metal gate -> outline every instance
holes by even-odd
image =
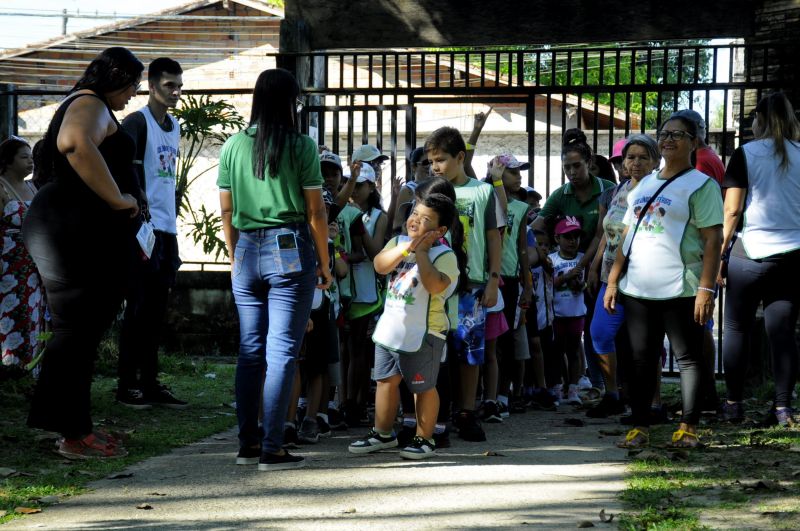
[[[631,47],[546,47],[535,49],[330,51],[280,55],[279,64],[297,64],[297,72],[308,72],[307,79],[301,81],[303,95],[312,103],[302,114],[304,129],[346,160],[356,144],[373,143],[391,158],[391,178],[397,176],[399,157],[408,155],[418,141],[418,111],[422,106],[473,103],[517,106],[525,119],[526,153],[514,153],[526,157],[532,164],[528,182],[547,197],[554,188],[566,182],[559,161],[561,132],[574,125],[585,131],[595,152],[610,155],[614,142],[634,132],[654,134],[661,121],[679,108],[694,108],[705,118],[709,134],[707,140],[726,162],[736,147],[750,136],[751,112],[763,93],[788,87],[778,60],[788,51],[780,45],[746,45],[739,42],[721,45],[702,44],[680,45],[649,43]],[[382,113],[390,114],[388,143]],[[667,372],[674,374],[676,369],[671,355]],[[718,320],[721,324],[723,299],[720,295]],[[717,343],[721,352],[721,329]],[[721,356],[716,367],[722,372]]]

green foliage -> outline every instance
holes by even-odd
[[[215,260],[219,260],[221,253],[227,255],[227,248],[224,240],[219,237],[219,234],[222,230],[222,217],[212,212],[208,212],[203,204],[198,211],[193,216],[195,220],[189,223],[192,226],[191,233],[194,243],[202,245],[203,252],[207,254],[214,254]]]
[[[196,243],[202,242],[205,253],[214,252],[217,257],[222,253],[227,253],[224,243],[215,233],[211,233],[215,216],[211,216],[202,208],[198,216],[188,199],[188,191],[192,184],[216,166],[216,164],[198,173],[191,172],[199,157],[206,148],[222,145],[230,135],[242,129],[245,125],[245,120],[231,104],[223,100],[214,100],[208,95],[198,96],[188,95],[181,100],[181,106],[173,112],[181,123],[181,135],[184,142],[182,148],[176,171],[176,203],[179,216],[185,219],[190,216],[191,233]]]
[[[663,91],[659,101],[659,92],[643,90],[646,85],[669,85],[706,82],[711,79],[712,51],[701,48],[697,57],[694,49],[684,49],[682,53],[677,48],[659,49],[676,45],[670,42],[651,42],[649,75],[648,74],[648,51],[628,49],[616,43],[604,43],[556,48],[545,47],[542,52],[523,54],[522,62],[525,84],[545,87],[564,88],[567,93],[578,94],[572,87],[583,87],[580,93],[582,100],[613,106],[615,110],[623,111],[629,107],[631,114],[642,115],[647,129],[657,128],[657,114],[660,107],[662,117],[671,113],[674,107],[689,107],[689,91]],[[489,53],[484,59],[486,72],[499,71],[500,76],[517,75],[517,55],[501,54],[497,63],[497,55]],[[457,60],[466,60],[466,53],[478,51],[465,48],[443,48],[438,50],[454,52]],[[503,46],[496,50],[513,52],[529,49],[521,46]],[[701,46],[708,43],[703,40],[680,42],[680,46]],[[480,57],[475,53],[469,56],[469,62],[474,67],[480,66]],[[634,92],[628,89],[642,85],[642,90]],[[608,49],[602,55],[598,48]],[[615,93],[615,87],[620,87],[620,91]]]

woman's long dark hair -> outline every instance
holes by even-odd
[[[762,126],[763,132],[760,138],[772,139],[776,156],[781,160],[780,168],[785,171],[788,167],[789,161],[785,141],[797,143],[800,139],[800,124],[796,117],[791,103],[783,92],[776,92],[762,98],[754,110],[762,115],[764,122]]]
[[[144,66],[129,49],[121,47],[111,47],[102,52],[90,62],[82,76],[72,88],[70,94],[83,89],[94,91],[104,102],[106,94],[135,85],[140,81]],[[49,127],[34,155],[35,173],[38,187],[54,179],[55,175],[55,162],[58,149],[56,143],[58,129],[54,131],[52,121]]]
[[[22,147],[30,147],[26,141],[20,138],[12,136],[0,143],[0,173],[4,173],[7,169],[14,161],[19,151]]]
[[[123,47],[111,47],[100,53],[88,66],[83,75],[73,87],[70,93],[85,89],[91,90],[102,97],[107,93],[126,88],[136,84],[140,81],[144,67],[140,60],[129,50]]]
[[[293,163],[294,146],[299,137],[296,127],[296,108],[295,103],[300,91],[299,85],[293,75],[285,69],[277,68],[263,71],[259,76],[254,87],[250,126],[256,126],[255,139],[253,150],[253,172],[256,177],[263,180],[267,171],[274,179],[278,174],[280,162],[285,148],[288,142],[290,149],[290,158]]]

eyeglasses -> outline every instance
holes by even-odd
[[[296,100],[296,111],[297,113],[301,113],[304,107],[304,103],[302,99],[303,98],[298,97]]]
[[[668,139],[681,140],[684,138],[693,139],[694,135],[686,131],[678,130],[672,130],[674,131],[667,130],[663,130],[658,133],[657,137],[659,141],[670,140]]]

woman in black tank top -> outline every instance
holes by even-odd
[[[118,441],[104,432],[94,430],[90,412],[90,396],[93,365],[100,339],[112,321],[121,304],[128,266],[134,256],[135,236],[140,194],[133,173],[134,144],[112,113],[122,109],[136,93],[143,69],[142,63],[126,48],[109,48],[95,58],[55,114],[44,139],[39,162],[46,183],[32,203],[23,225],[23,238],[41,274],[48,299],[54,336],[48,343],[28,421],[31,427],[60,432],[65,437],[59,444],[59,453],[69,458],[107,458],[127,455]]]

